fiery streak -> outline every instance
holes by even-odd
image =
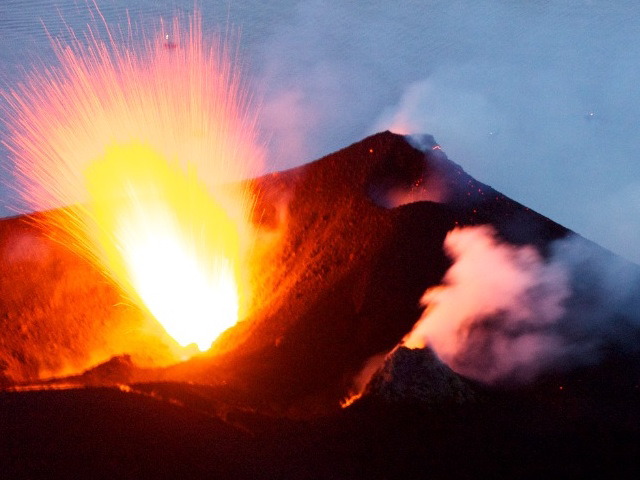
[[[106,24],[108,43],[99,39],[92,33],[67,45],[52,39],[61,65],[34,71],[21,86],[5,95],[10,107],[8,124],[11,134],[8,146],[13,154],[19,190],[27,209],[42,210],[68,206],[51,220],[70,234],[81,253],[94,261],[121,286],[130,298],[144,305],[182,347],[194,343],[202,350],[207,349],[219,334],[237,322],[243,296],[248,294],[243,283],[242,258],[250,242],[247,223],[253,201],[246,189],[233,193],[228,184],[256,173],[261,166],[261,149],[257,147],[256,118],[244,89],[227,42],[214,39],[206,48],[199,19],[196,15],[184,32],[176,19],[170,29],[136,47],[130,35],[117,42]]]

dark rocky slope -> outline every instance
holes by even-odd
[[[270,258],[263,296],[257,301],[264,307],[252,318],[220,340],[239,347],[212,361],[196,360],[184,366],[184,370],[193,369],[193,364],[209,364],[202,375],[221,375],[231,384],[241,377],[243,386],[257,395],[286,406],[300,404],[306,411],[336,403],[347,391],[354,376],[371,356],[389,351],[410,330],[422,311],[418,301],[426,289],[439,283],[450,262],[441,247],[447,232],[458,226],[492,223],[505,240],[518,244],[529,243],[544,248],[550,241],[568,234],[566,229],[473,179],[444,155],[430,136],[423,137],[424,151],[415,148],[403,137],[386,132],[376,135],[308,165],[260,178],[254,185],[258,194],[256,216],[265,220],[266,225],[277,225],[274,205],[286,205],[286,219],[281,242]],[[391,208],[385,207],[392,192],[402,192],[410,198],[430,197],[430,188],[434,188],[441,202],[423,201]]]
[[[256,195],[255,221],[269,246],[255,280],[257,285],[254,314],[218,340],[213,353],[168,368],[141,368],[134,357],[119,357],[83,375],[62,379],[66,383],[93,387],[59,391],[6,391],[0,394],[0,469],[11,478],[113,477],[158,478],[426,478],[483,478],[636,477],[640,455],[640,381],[638,357],[612,349],[595,365],[549,373],[529,385],[506,389],[488,388],[457,376],[428,351],[398,350],[374,378],[363,398],[345,410],[338,406],[367,359],[392,349],[421,315],[420,298],[428,287],[438,284],[451,262],[443,252],[443,238],[456,226],[492,224],[502,239],[514,244],[533,244],[546,256],[550,242],[570,234],[568,230],[468,176],[461,168],[449,161],[430,136],[411,141],[385,131],[303,167],[267,175],[251,183]],[[109,350],[108,339],[121,337],[128,318],[142,323],[135,309],[115,315],[113,306],[117,293],[91,266],[37,232],[23,217],[0,222],[4,285],[20,285],[10,296],[0,297],[0,324],[6,336],[0,343],[4,385],[36,380],[40,371],[52,370],[63,357],[76,372],[92,364],[90,349],[97,345],[110,354],[144,352],[144,338]],[[16,238],[37,238],[49,253],[24,263],[6,255]],[[51,301],[49,275],[58,271],[57,300]],[[65,302],[74,302],[73,316],[65,312]],[[66,333],[80,322],[82,335]],[[614,256],[593,245],[604,259]],[[82,278],[82,288],[66,279]],[[50,347],[52,337],[60,347]]]

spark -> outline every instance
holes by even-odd
[[[130,38],[118,38],[105,23],[107,41],[102,40],[90,29],[82,39],[74,35],[69,45],[51,38],[60,65],[34,69],[21,86],[3,94],[10,108],[6,116],[10,135],[7,146],[12,153],[23,209],[40,211],[64,207],[49,216],[49,227],[63,228],[79,252],[97,264],[133,300],[145,308],[182,347],[195,343],[203,351],[225,330],[238,322],[243,298],[250,294],[243,282],[242,259],[251,242],[249,222],[253,199],[246,187],[231,188],[231,184],[256,174],[262,166],[262,150],[257,139],[257,113],[241,79],[241,65],[228,40],[203,38],[200,16],[195,14],[184,31],[179,19],[137,44]]]

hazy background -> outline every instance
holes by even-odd
[[[304,163],[358,141],[370,133],[390,127],[433,134],[450,157],[478,179],[635,262],[640,262],[640,170],[638,138],[640,131],[640,5],[630,0],[525,0],[368,1],[199,1],[206,30],[224,29],[228,23],[242,28],[241,47],[252,87],[263,100],[262,130],[269,143],[269,169],[276,170]],[[95,22],[85,0],[0,0],[0,88],[6,90],[21,80],[22,72],[39,59],[54,63],[43,23],[55,37],[66,37],[65,22],[76,32]],[[126,24],[127,12],[136,26],[149,30],[161,17],[168,21],[175,13],[191,13],[194,0],[96,0],[109,25]],[[5,190],[0,191],[1,215],[9,215],[16,203]],[[0,150],[2,166],[9,163],[6,151]]]

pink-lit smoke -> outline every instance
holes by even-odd
[[[525,382],[550,369],[596,362],[603,346],[614,343],[623,349],[636,348],[628,343],[637,334],[638,316],[634,292],[637,274],[634,266],[614,257],[579,237],[569,237],[551,244],[549,259],[544,258],[534,246],[516,246],[500,241],[492,227],[480,226],[453,230],[445,239],[445,250],[454,262],[445,275],[443,285],[426,291],[422,300],[427,309],[403,342],[409,348],[429,347],[458,374],[490,384]]]

